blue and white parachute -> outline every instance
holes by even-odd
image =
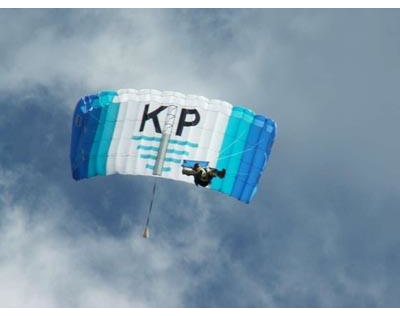
[[[167,91],[123,89],[116,91],[105,91],[81,98],[76,107],[73,119],[70,157],[73,177],[76,180],[102,175],[122,174],[152,176],[159,176],[170,179],[193,183],[193,178],[183,175],[181,166],[184,160],[202,161],[213,167],[226,169],[225,179],[214,178],[209,188],[236,198],[249,204],[255,193],[262,173],[268,160],[275,137],[276,123],[265,116],[257,115],[251,110],[242,106],[234,106],[224,101],[209,99],[199,96]]]

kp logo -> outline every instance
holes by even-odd
[[[187,109],[183,108],[181,112],[176,133],[177,136],[182,136],[183,128],[189,126],[193,126],[197,125],[200,121],[200,116],[199,112],[195,109]],[[165,110],[168,106],[161,106],[149,113],[149,108],[150,104],[146,104],[144,110],[140,127],[140,131],[141,133],[144,129],[146,122],[151,119],[154,125],[156,133],[162,133],[160,125],[158,118],[158,114]],[[186,120],[186,115],[195,115],[194,120],[190,121]]]

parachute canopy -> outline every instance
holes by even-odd
[[[193,178],[182,174],[182,165],[192,161],[199,161],[219,169],[226,169],[225,179],[214,178],[209,188],[236,198],[249,204],[255,193],[262,173],[268,160],[275,137],[276,123],[265,116],[257,115],[251,110],[242,106],[234,106],[224,101],[209,99],[199,96],[167,91],[123,89],[116,91],[105,91],[81,98],[76,107],[73,119],[70,157],[73,179],[78,180],[101,175],[122,174],[152,176],[159,176],[170,179],[193,183]]]

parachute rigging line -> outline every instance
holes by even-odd
[[[157,182],[155,180],[153,187],[152,193],[152,197],[150,203],[148,212],[146,222],[144,231],[142,236],[145,238],[149,238],[150,234],[149,227],[150,217],[152,209],[153,203],[155,197],[156,189]]]
[[[218,154],[222,155],[225,152],[231,147],[239,141],[242,141],[242,138],[247,131],[243,131],[245,132],[242,132],[236,140],[234,141]]]
[[[252,150],[257,147],[257,145],[263,141],[264,140],[261,140],[259,141],[255,144],[249,148],[245,150],[238,152],[225,156],[219,158],[219,160],[223,160],[234,156],[240,155],[244,153]]]

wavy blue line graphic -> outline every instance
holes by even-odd
[[[140,158],[144,159],[148,159],[155,160],[158,158],[154,155],[148,154],[142,154],[141,156],[140,154]],[[165,160],[167,162],[171,162],[180,164],[183,161],[180,159],[173,158],[169,157],[166,157]]]
[[[160,142],[161,141],[161,137],[151,137],[143,135],[139,135],[141,136],[134,136],[133,135],[132,140],[140,140],[144,139],[142,140],[152,141],[156,141]]]
[[[139,145],[138,144],[137,149],[149,150],[153,151],[158,152],[159,148],[160,147],[150,146],[143,145]],[[167,153],[170,153],[180,155],[184,155],[188,156],[190,152],[178,150],[173,149],[169,149],[168,148]]]
[[[197,148],[198,146],[198,144],[187,141],[183,141],[174,139],[170,139],[169,142],[171,144],[175,144],[179,145],[186,146],[186,145],[190,147]],[[138,135],[140,136],[134,136],[133,135],[132,140],[143,140],[160,142],[161,141],[161,137],[151,137],[143,135]]]
[[[163,167],[162,170],[164,172],[168,172],[172,170],[172,168],[170,167]],[[145,168],[153,170],[154,169],[154,165],[152,165],[146,164]]]
[[[171,139],[170,138],[169,143],[174,144],[183,145],[187,145],[191,147],[196,148],[198,147],[198,144],[192,143],[188,141],[182,141]]]

